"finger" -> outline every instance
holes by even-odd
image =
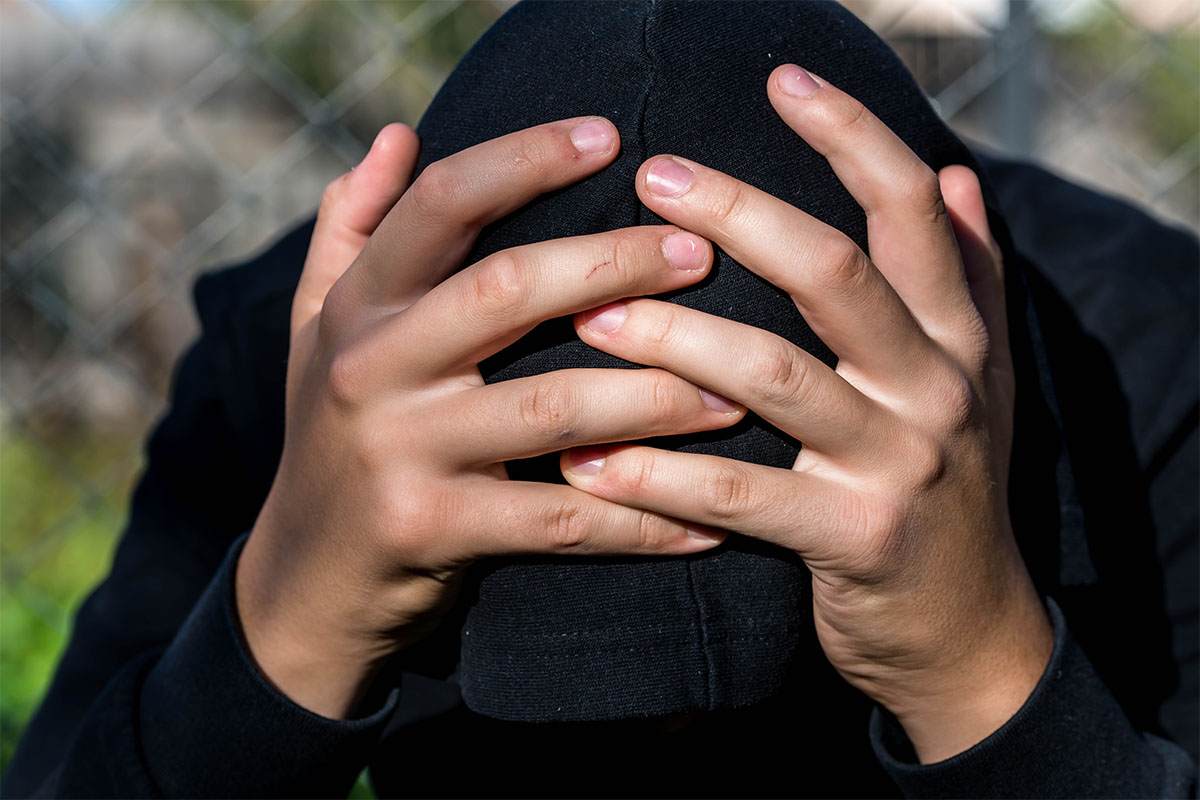
[[[341,276],[359,254],[370,236],[407,187],[417,158],[419,141],[414,131],[406,125],[394,123],[383,128],[359,165],[330,183],[324,193],[304,267],[293,302],[292,315],[293,330],[298,330],[319,314],[329,289]]]
[[[914,378],[913,367],[929,356],[933,347],[893,289],[860,249],[847,236],[779,199],[721,173],[678,157],[660,156],[641,165],[636,185],[641,201],[662,217],[710,239],[743,265],[790,294],[814,332],[837,354],[842,363],[885,383],[908,385]]]
[[[999,248],[991,233],[979,178],[967,167],[955,165],[944,169],[938,174],[948,212],[963,260],[967,282],[973,300],[985,327],[992,352],[1006,354],[1008,350],[1007,320],[1002,259]]]
[[[474,430],[468,452],[450,454],[457,462],[472,466],[540,455],[573,446],[716,429],[737,423],[744,415],[744,409],[663,370],[570,369],[501,382],[458,394],[448,407],[441,408],[443,423],[454,430]]]
[[[620,136],[609,121],[589,116],[549,123],[509,134],[459,152],[427,167],[386,217],[346,277],[347,302],[380,305],[405,305],[438,283],[462,262],[482,227],[523,206],[541,194],[575,182],[609,164],[616,155]]]
[[[853,455],[876,447],[883,440],[874,435],[881,413],[878,406],[815,357],[773,333],[667,302],[640,299],[608,305],[576,315],[576,329],[583,340],[592,346],[635,363],[657,366],[750,408],[774,426],[803,442],[806,448],[836,457]]]
[[[474,372],[476,363],[508,346],[544,320],[566,315],[621,297],[670,291],[702,280],[712,265],[711,247],[703,238],[670,226],[652,226],[541,242],[496,253],[445,281],[396,318],[395,332],[386,333],[408,352],[421,354],[421,365],[409,372],[415,379],[464,371]]]
[[[861,518],[856,507],[857,495],[824,479],[806,473],[757,465],[713,456],[675,452],[639,446],[619,446],[615,448],[584,448],[564,452],[560,463],[568,483],[605,500],[717,528],[746,534],[796,551],[807,560],[846,551],[847,543],[839,540],[843,520]]]
[[[486,481],[470,489],[472,502],[466,515],[456,520],[455,528],[462,533],[444,544],[457,552],[446,554],[446,560],[471,561],[490,556],[521,554],[581,554],[601,556],[653,556],[684,555],[711,549],[725,538],[725,533],[693,523],[688,524],[656,514],[608,502],[568,486],[515,481]]]
[[[946,330],[956,330],[971,314],[970,300],[936,175],[905,143],[859,101],[793,64],[775,69],[768,82],[768,97],[783,120],[819,153],[826,157],[841,182],[867,214],[870,257],[928,333],[939,339]]]

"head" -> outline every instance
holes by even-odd
[[[967,150],[940,121],[894,52],[847,11],[834,3],[522,3],[502,18],[460,63],[421,121],[422,167],[466,147],[524,127],[581,114],[610,118],[622,135],[621,155],[610,167],[582,182],[542,198],[483,231],[467,263],[509,246],[662,221],[637,202],[634,176],[645,159],[662,152],[684,156],[768,191],[841,230],[868,251],[865,217],[823,160],[776,116],[766,97],[766,78],[780,63],[800,63],[857,96],[932,167],[975,163]],[[718,550],[688,559],[627,561],[515,559],[485,563],[477,570],[462,629],[459,678],[467,705],[486,715],[524,721],[621,719],[743,707],[766,700],[807,664],[801,655],[812,635],[810,575],[796,555],[734,535]],[[672,295],[674,302],[774,331],[834,366],[836,357],[810,330],[789,298],[718,250],[711,278]],[[571,367],[634,367],[579,342],[568,318],[544,323],[527,337],[480,366],[490,382]],[[752,415],[732,429],[673,438],[659,445],[787,468],[802,445]],[[556,455],[508,465],[513,479],[562,482]]]

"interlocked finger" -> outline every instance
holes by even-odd
[[[614,448],[584,448],[565,452],[562,458],[563,473],[571,484],[610,501],[673,517],[680,517],[717,528],[739,532],[795,550],[807,560],[817,561],[844,548],[842,521],[863,519],[864,515],[855,508],[860,499],[854,492],[814,475],[705,455],[675,452],[640,446],[621,446]]]
[[[708,238],[747,268],[787,292],[818,336],[846,363],[880,382],[912,388],[913,365],[924,363],[934,347],[896,293],[863,252],[847,236],[780,199],[726,175],[682,158],[657,156],[642,166],[638,176],[638,193],[644,203],[666,219]]]
[[[883,414],[878,405],[813,356],[776,334],[674,304],[650,299],[637,299],[595,309],[577,316],[577,329],[584,341],[604,351],[636,363],[660,367],[749,407],[771,424],[803,442],[806,447],[835,457],[852,456],[874,447],[885,433]]]
[[[439,425],[476,432],[465,451],[447,455],[460,464],[477,465],[535,456],[573,446],[710,430],[734,424],[742,418],[744,410],[668,372],[660,370],[571,369],[505,381],[457,394],[449,405],[439,408]]]
[[[795,65],[784,65],[775,71],[768,82],[768,97],[783,120],[813,148],[827,158],[836,175],[867,214],[870,258],[891,284],[925,330],[940,340],[952,336],[964,326],[972,324],[974,314],[956,244],[936,174],[889,128],[858,100]]]
[[[461,535],[447,538],[447,545],[453,545],[456,551],[443,555],[449,561],[471,561],[490,556],[521,554],[564,554],[626,556],[657,556],[682,555],[710,549],[724,538],[725,533],[694,523],[684,523],[659,514],[609,502],[569,486],[515,481],[502,482],[482,481],[468,489],[472,501],[451,524]]]
[[[564,316],[621,297],[670,291],[703,279],[712,263],[711,247],[704,239],[671,226],[649,226],[549,241],[510,249],[488,257],[446,280],[397,317],[387,333],[401,349],[396,357],[410,363],[412,354],[420,354],[420,369],[409,372],[410,377],[430,377],[475,369],[476,363],[510,345],[544,320]]]

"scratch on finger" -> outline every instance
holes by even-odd
[[[599,270],[603,268],[611,265],[612,261],[605,261],[600,263],[593,266],[584,280],[589,279]]]

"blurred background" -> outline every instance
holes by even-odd
[[[0,0],[0,646],[0,771],[49,678],[78,603],[105,573],[141,463],[143,440],[164,408],[173,364],[197,331],[189,290],[199,272],[249,256],[315,209],[325,184],[360,159],[379,128],[394,119],[414,124],[454,63],[510,2],[319,0],[155,0]],[[862,0],[846,3],[897,48],[946,120],[975,142],[1035,160],[1074,180],[1130,199],[1193,231],[1200,225],[1200,0]]]

